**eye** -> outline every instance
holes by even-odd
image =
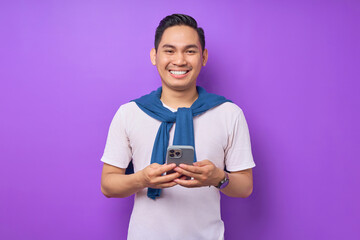
[[[197,52],[194,50],[188,50],[187,53],[190,54],[195,54]]]
[[[165,52],[170,54],[174,53],[174,51],[169,49],[168,49],[166,50],[165,51]]]

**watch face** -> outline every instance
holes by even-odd
[[[228,184],[229,183],[229,179],[227,178],[225,179],[221,182],[221,183],[219,187],[221,189],[225,188]]]
[[[229,181],[229,177],[227,173],[225,171],[225,178],[218,184],[217,188],[222,189],[226,187],[228,185]]]

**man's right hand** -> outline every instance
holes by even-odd
[[[175,172],[167,175],[163,175],[164,173],[174,169],[177,165],[174,163],[168,165],[168,164],[161,165],[157,163],[153,163],[142,170],[140,175],[143,186],[157,189],[164,188],[168,188],[177,185],[177,183],[173,181],[181,176],[179,173]]]

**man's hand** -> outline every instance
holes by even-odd
[[[216,186],[225,176],[225,172],[214,165],[211,161],[207,160],[202,160],[204,161],[195,162],[193,166],[184,164],[180,164],[179,167],[174,168],[175,171],[181,175],[185,175],[194,179],[188,180],[183,179],[185,178],[177,179],[173,181],[182,186],[191,188],[194,187],[211,186]]]
[[[164,173],[169,171],[175,168],[176,164],[175,163],[167,165],[168,164],[161,165],[157,163],[153,163],[142,170],[140,175],[141,177],[141,181],[143,185],[144,188],[147,187],[158,189],[163,188],[167,188],[175,186],[177,183],[173,181],[181,176],[182,175],[176,172],[175,172],[168,175],[163,175]]]

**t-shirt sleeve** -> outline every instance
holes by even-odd
[[[250,137],[247,123],[244,115],[241,109],[239,109],[239,112],[235,121],[234,128],[232,132],[230,133],[228,141],[228,145],[225,151],[225,159],[226,169],[231,172],[244,170],[255,167],[255,165],[252,154],[251,148]]]
[[[121,168],[126,168],[131,160],[132,156],[131,148],[130,146],[128,137],[126,133],[126,124],[125,117],[124,108],[125,107],[121,106],[115,115],[111,123],[109,130],[105,148],[104,153],[101,159],[101,161],[110,165],[115,166]]]

